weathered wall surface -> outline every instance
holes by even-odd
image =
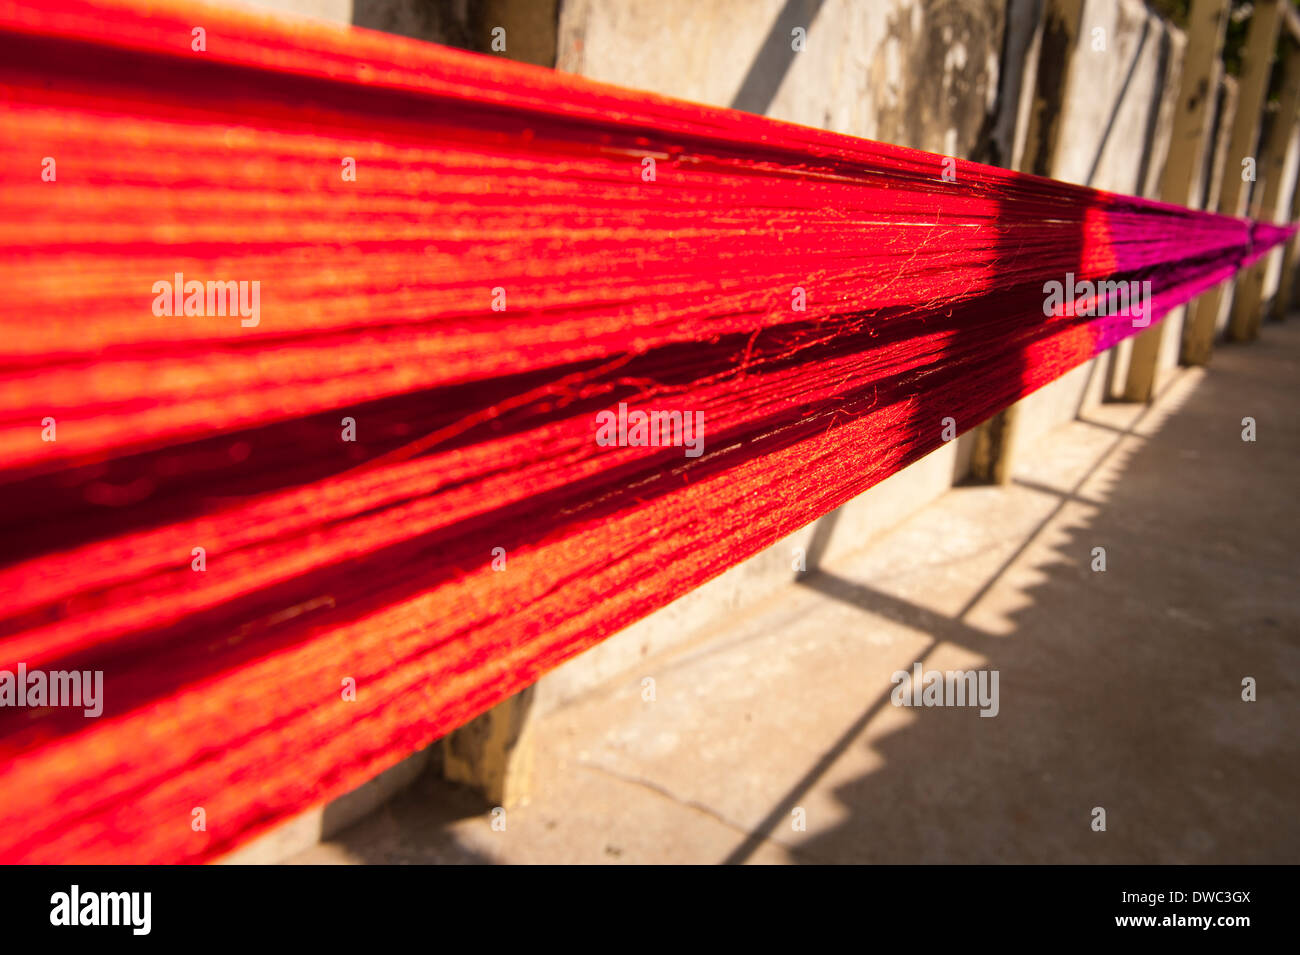
[[[354,0],[242,0],[241,5],[261,7],[299,16],[304,16],[346,24],[352,20]]]
[[[1052,169],[1055,178],[1128,194],[1143,194],[1154,188],[1155,177],[1148,173],[1161,169],[1168,142],[1169,109],[1164,110],[1164,130],[1160,130],[1162,94],[1167,90],[1176,95],[1178,67],[1167,77],[1171,64],[1180,64],[1183,36],[1146,9],[1140,0],[1089,0],[1085,6],[1064,101],[1061,134]]]
[[[640,4],[603,0],[567,0],[561,6],[557,68],[592,78],[712,105],[728,106],[788,121],[948,154],[968,155],[989,129],[995,109],[1006,5],[1000,0],[777,0],[669,0]],[[805,30],[803,51],[794,50],[794,30]]]

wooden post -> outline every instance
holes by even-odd
[[[1204,208],[1211,211],[1219,211],[1224,171],[1227,167],[1232,129],[1235,123],[1238,98],[1238,85],[1236,80],[1225,73],[1221,76],[1216,117],[1212,160],[1206,179]],[[1189,303],[1182,338],[1180,360],[1183,364],[1194,366],[1207,364],[1212,351],[1221,300],[1211,290]]]
[[[1254,157],[1259,137],[1259,128],[1276,50],[1281,14],[1281,0],[1256,0],[1245,46],[1242,52],[1243,63],[1239,80],[1239,102],[1231,137],[1229,160],[1223,172],[1220,211],[1237,216],[1245,214],[1249,193],[1243,173],[1242,160]]]
[[[1047,0],[1043,10],[1034,80],[1025,93],[1031,97],[1023,145],[1012,163],[1016,169],[1044,176],[1051,176],[1060,142],[1064,99],[1074,64],[1074,53],[1078,46],[1084,6],[1083,0]],[[978,481],[1004,484],[1010,481],[1018,418],[1018,405],[1012,405],[985,422],[978,430],[971,460],[971,476]]]
[[[477,46],[480,51],[503,56],[515,61],[535,64],[546,67],[555,67],[557,53],[557,0],[480,0],[477,28]]]
[[[1227,161],[1232,129],[1235,121],[1238,99],[1238,85],[1236,79],[1221,69],[1214,128],[1215,133],[1210,167],[1207,171],[1202,208],[1212,211],[1219,211],[1223,176]]]
[[[1238,84],[1238,103],[1230,137],[1227,160],[1222,171],[1218,212],[1236,216],[1244,216],[1249,195],[1243,176],[1243,159],[1254,159],[1259,136],[1259,129],[1282,17],[1282,0],[1256,0],[1242,55],[1242,69]],[[1192,364],[1204,364],[1209,361],[1214,334],[1214,327],[1225,296],[1232,294],[1229,282],[1223,282],[1205,294],[1197,301],[1187,346],[1184,350],[1185,360]]]
[[[491,805],[509,808],[527,800],[531,787],[534,753],[531,712],[535,687],[528,687],[489,710],[442,739],[443,774],[448,780],[467,785],[481,793]]]
[[[1011,465],[1014,458],[1019,407],[1017,402],[995,415],[981,426],[976,434],[970,465],[972,476],[985,483],[1006,484],[1011,481]]]
[[[1300,283],[1297,279],[1297,273],[1300,269],[1300,232],[1291,238],[1286,247],[1278,291],[1272,303],[1272,317],[1276,320],[1284,319],[1291,307],[1300,288]],[[1293,195],[1289,218],[1292,222],[1300,220],[1300,173],[1293,185]]]
[[[1300,232],[1288,242],[1283,254],[1278,288],[1271,305],[1271,317],[1275,320],[1282,320],[1293,307],[1300,306],[1300,274]],[[1295,7],[1287,7],[1284,14],[1283,24],[1293,43],[1300,45],[1300,14]],[[1300,219],[1300,172],[1298,172],[1292,186],[1292,196],[1289,214],[1285,218],[1292,223]],[[1300,140],[1300,128],[1296,134]]]
[[[1257,174],[1260,181],[1252,197],[1249,213],[1253,219],[1272,220],[1278,215],[1278,207],[1285,197],[1285,187],[1291,183],[1284,181],[1287,153],[1294,135],[1300,104],[1300,46],[1287,40],[1282,66],[1283,76],[1278,106],[1259,150]],[[1250,267],[1239,279],[1228,328],[1229,337],[1235,341],[1250,341],[1257,337],[1263,310],[1263,287],[1270,260],[1275,253],[1270,253]]]
[[[531,791],[535,749],[532,714],[535,686],[529,686],[439,740],[443,778],[475,789],[494,807],[510,808],[528,800]],[[470,6],[469,27],[473,44],[479,51],[519,62],[554,67],[557,56],[557,0],[485,0]]]
[[[1229,0],[1193,0],[1188,19],[1186,48],[1169,150],[1162,173],[1159,196],[1162,201],[1199,208],[1202,176],[1210,146],[1211,116],[1228,16]],[[1123,396],[1128,401],[1152,401],[1157,387],[1158,365],[1167,319],[1134,337]]]
[[[1036,75],[1030,94],[1032,96],[1025,139],[1017,165],[1020,170],[1048,177],[1056,164],[1055,159],[1060,143],[1064,99],[1074,65],[1074,54],[1078,45],[1083,13],[1083,0],[1047,0],[1043,12],[1043,20]]]

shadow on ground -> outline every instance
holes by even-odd
[[[914,709],[915,721],[873,744],[885,768],[837,786],[833,794],[848,811],[847,821],[795,843],[802,854],[821,860],[876,862],[1292,862],[1300,858],[1300,832],[1293,810],[1300,791],[1297,690],[1300,654],[1297,464],[1300,435],[1292,410],[1300,367],[1300,326],[1271,326],[1259,346],[1221,350],[1211,371],[1148,436],[1115,435],[1119,475],[1090,474],[1068,491],[1024,483],[1057,496],[1060,502],[1044,525],[1056,525],[1058,561],[1035,568],[1040,581],[1023,592],[1031,602],[1009,615],[1010,631],[992,636],[970,621],[988,586],[953,619],[899,601],[865,583],[821,572],[806,585],[870,611],[925,626],[936,642],[968,648],[1000,672],[1001,713],[990,720],[969,709]],[[777,807],[759,830],[771,832],[839,754],[832,751]],[[890,705],[887,687],[837,747],[850,748],[877,710]],[[1242,679],[1258,681],[1258,702],[1242,702]],[[1242,441],[1242,418],[1256,418],[1258,441]],[[1107,571],[1091,570],[1093,547],[1106,547]],[[1092,811],[1106,808],[1107,831],[1092,831]],[[752,834],[727,860],[744,861],[755,842]],[[1068,507],[1075,509],[1064,538],[1058,519]]]

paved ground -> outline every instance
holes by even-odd
[[[958,487],[876,543],[773,594],[722,632],[645,665],[625,680],[541,721],[535,795],[494,832],[484,806],[467,793],[427,778],[340,836],[294,857],[293,862],[1300,862],[1300,675],[1300,419],[1300,319],[1268,326],[1255,345],[1222,347],[1208,371],[1182,370],[1152,409],[1113,404],[1055,433],[1027,454],[1011,487]],[[972,708],[902,708],[890,704],[891,675],[917,661],[927,669],[988,668],[999,672],[999,715],[984,719]],[[1258,702],[1241,700],[1244,677],[1258,681]],[[1256,442],[1241,440],[1246,415],[1257,420]],[[1094,806],[1106,810],[1106,832],[1092,830]],[[1092,571],[1095,547],[1105,547],[1106,572]],[[653,676],[657,698],[643,701],[641,680]]]

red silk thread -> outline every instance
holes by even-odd
[[[1150,281],[1153,320],[1282,242],[1291,231],[1009,172],[944,157],[595,84],[575,77],[367,32],[190,5],[0,1],[0,262],[0,472],[4,551],[0,574],[0,668],[103,669],[105,711],[0,708],[0,859],[12,862],[208,861],[305,808],[349,790],[601,640],[843,503],[941,445],[946,417],[962,432],[1138,330],[1131,315],[1043,314],[1046,281]],[[595,415],[618,406],[703,413],[704,449],[599,446]],[[260,282],[260,318],[153,315],[153,284],[179,273],[198,280]],[[39,178],[45,156],[57,160],[56,182]],[[191,570],[193,547],[206,549],[207,571]],[[208,48],[191,50],[191,28],[202,25]],[[342,418],[354,419],[357,441],[341,441]],[[341,699],[341,680],[356,680],[356,702]],[[57,440],[41,440],[46,416],[57,422]],[[207,829],[191,829],[193,808],[204,807]],[[356,181],[341,178],[343,158],[355,159]]]

